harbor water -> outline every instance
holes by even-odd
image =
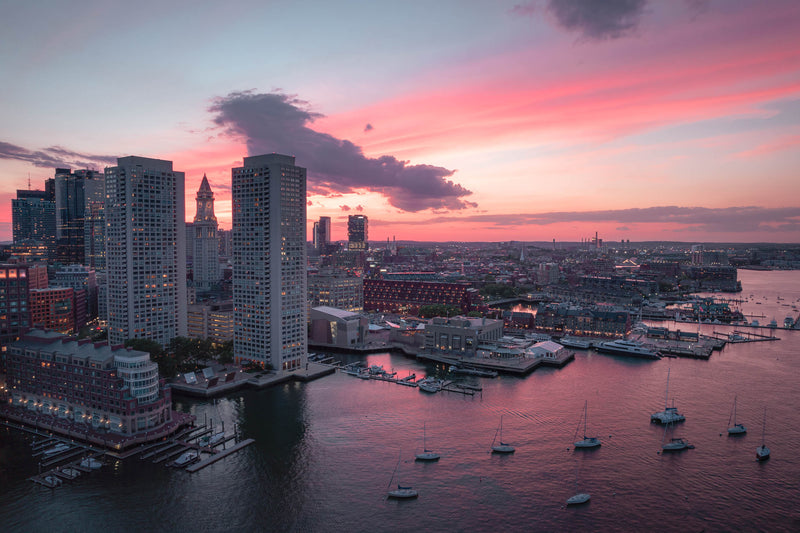
[[[356,379],[341,372],[306,384],[292,383],[260,391],[243,391],[215,400],[175,399],[175,408],[232,433],[235,428],[256,443],[194,474],[134,458],[115,462],[53,490],[28,481],[38,471],[28,435],[0,427],[0,530],[8,532],[103,531],[447,531],[800,531],[800,391],[800,331],[777,329],[780,341],[730,344],[706,361],[691,359],[640,360],[577,350],[575,360],[560,369],[540,368],[527,377],[458,378],[484,389],[472,396],[448,392],[429,394],[388,382]],[[745,301],[738,305],[745,314],[762,314],[761,324],[799,314],[800,272],[740,271]],[[397,371],[397,377],[445,373],[445,368],[398,355],[376,354],[360,359]],[[650,422],[650,414],[663,409],[669,371],[669,397],[687,421],[668,429]],[[601,448],[575,451],[572,441],[583,437],[582,417],[585,401],[588,405],[587,435],[601,438]],[[399,483],[419,490],[419,498],[408,501],[386,500],[387,490]],[[679,453],[660,454],[662,442],[672,436],[685,438],[696,447]],[[517,448],[509,456],[489,453],[502,416],[504,440]],[[707,333],[736,330],[730,326],[669,323],[670,328]],[[726,433],[735,396],[738,421],[747,426],[747,434],[733,438]],[[427,447],[442,454],[438,462],[414,462],[414,454],[421,450],[424,423]],[[755,451],[762,441],[762,421],[766,407],[766,442],[773,454],[768,461],[756,462]],[[566,508],[566,499],[578,492],[591,493],[590,503]],[[347,363],[359,357],[336,356]]]

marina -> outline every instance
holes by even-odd
[[[426,531],[483,530],[526,530],[534,519],[539,531],[616,530],[621,522],[632,530],[729,530],[731,524],[747,524],[757,531],[792,531],[797,522],[796,481],[800,475],[800,429],[795,425],[794,378],[800,371],[800,336],[787,330],[776,343],[729,343],[707,360],[688,358],[651,360],[600,354],[591,349],[577,352],[572,362],[560,368],[543,366],[525,377],[504,373],[493,379],[465,375],[460,384],[482,388],[482,395],[426,394],[388,381],[356,379],[342,371],[306,384],[289,382],[262,390],[243,389],[213,402],[201,398],[177,397],[175,409],[200,421],[214,418],[215,428],[197,428],[179,439],[196,444],[200,438],[217,433],[222,421],[252,443],[193,472],[203,460],[178,470],[131,455],[125,460],[105,456],[106,466],[52,489],[26,480],[37,473],[37,458],[32,456],[31,435],[2,427],[0,467],[8,479],[0,505],[0,517],[13,531],[43,530],[62,509],[85,509],[80,513],[65,513],[65,530],[100,530],[108,513],[117,513],[121,522],[152,530],[186,531],[198,508],[213,509],[214,524],[234,524],[246,531],[268,524],[275,530],[323,531],[331,524],[355,530],[419,530],[419,524],[408,520],[410,513],[424,514]],[[345,364],[380,365],[397,379],[430,375],[447,380],[449,364],[386,353],[342,357]],[[685,438],[694,450],[660,453],[665,427],[648,422],[649,415],[674,404],[687,419],[670,438]],[[601,437],[603,445],[593,450],[574,451],[572,439],[588,398],[588,435]],[[399,476],[390,486],[412,487],[419,496],[409,501],[387,499],[387,482],[402,450]],[[422,445],[425,421],[429,447],[442,455],[438,462],[416,461],[414,454]],[[488,453],[502,416],[502,441],[516,448],[513,454]],[[736,421],[749,429],[744,435],[729,438],[726,431],[736,395]],[[567,500],[577,494],[592,494],[587,502],[566,508]],[[141,517],[140,508],[167,508],[170,512]],[[770,460],[756,461],[756,450],[763,445],[770,451]],[[699,326],[702,334],[731,329],[709,324]],[[139,452],[142,456],[169,444],[161,441]]]

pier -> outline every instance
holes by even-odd
[[[228,456],[229,455],[238,451],[254,443],[255,439],[249,438],[236,444],[231,448],[215,453],[215,454],[189,466],[184,469],[188,472],[193,473]]]

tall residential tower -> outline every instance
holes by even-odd
[[[232,199],[233,203],[232,230],[234,321],[234,355],[237,361],[249,360],[281,370],[290,370],[303,367],[307,361],[306,226],[306,169],[295,165],[295,157],[277,154],[245,157],[243,167],[232,169]]]
[[[130,338],[147,338],[166,346],[173,337],[187,335],[187,303],[184,214],[184,173],[173,170],[171,161],[130,156],[118,159],[117,167],[105,168],[105,187],[106,193],[105,216],[107,225],[106,246],[107,290],[109,338],[112,345],[119,344]]]

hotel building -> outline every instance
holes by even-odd
[[[132,338],[147,338],[166,346],[173,337],[187,335],[187,313],[184,208],[184,173],[174,171],[170,161],[131,156],[118,159],[118,166],[105,169],[106,202],[105,206],[106,228],[106,256],[109,340],[113,344],[121,344]]]
[[[157,365],[151,361],[148,353],[102,343],[93,343],[88,339],[77,340],[51,331],[31,330],[8,348],[8,386],[11,405],[42,415],[50,416],[73,422],[73,430],[83,424],[88,428],[101,428],[120,434],[133,435],[159,429],[172,419],[170,390],[159,377]]]
[[[295,165],[295,157],[277,154],[245,157],[243,167],[232,169],[232,226],[234,329],[234,355],[237,361],[249,360],[281,370],[290,370],[304,367],[307,359],[306,202],[306,169]]]

